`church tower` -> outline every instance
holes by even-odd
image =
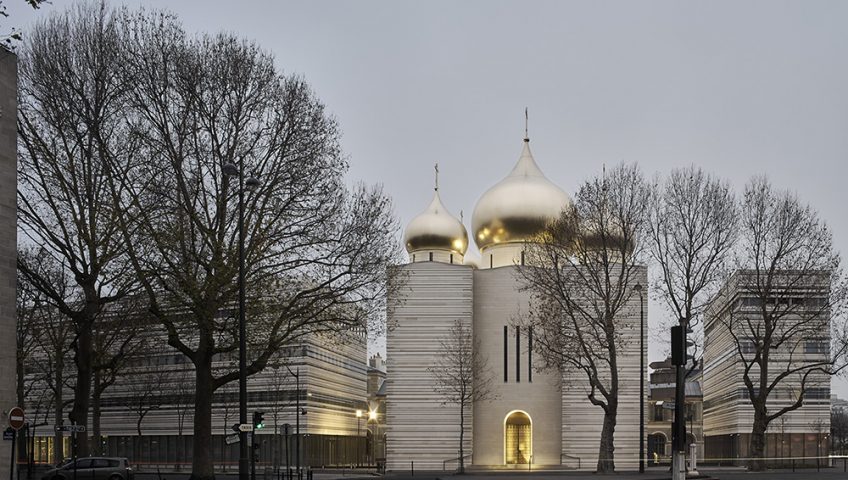
[[[474,468],[592,469],[596,465],[603,412],[587,400],[587,385],[582,373],[539,368],[543,363],[534,350],[534,333],[527,320],[531,305],[530,293],[523,288],[520,269],[525,268],[527,246],[539,241],[547,226],[572,204],[569,196],[542,173],[531,152],[526,128],[521,153],[510,173],[486,191],[477,202],[472,215],[472,234],[481,256],[476,260],[468,250],[468,235],[461,221],[450,214],[440,198],[437,177],[432,201],[424,211],[409,222],[403,235],[410,263],[396,267],[389,279],[398,282],[389,289],[387,347],[388,369],[386,382],[387,470],[407,471],[411,469],[437,470],[457,468],[460,436],[460,408],[439,393],[432,370],[444,355],[441,346],[457,324],[471,330],[474,350],[487,364],[474,378],[490,378],[492,398],[475,402],[464,410],[463,450],[467,456],[465,464]],[[638,377],[639,360],[638,337],[639,305],[635,299],[620,319],[627,342],[621,353],[621,375],[627,379],[621,388],[619,413],[615,441],[618,467],[625,470],[638,464],[638,384],[630,380]],[[593,243],[611,241],[588,233],[580,241]],[[646,274],[640,272],[639,282],[647,282]]]

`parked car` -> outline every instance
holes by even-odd
[[[48,471],[42,476],[42,480],[73,480],[76,472],[76,480],[131,480],[134,478],[133,471],[126,458],[116,457],[85,457],[83,458],[78,458],[75,463],[72,461],[64,462],[54,469]]]

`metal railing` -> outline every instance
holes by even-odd
[[[459,467],[459,460],[469,458],[473,455],[470,453],[463,456],[459,457],[447,459],[443,461],[443,471],[446,471],[446,465],[450,462],[457,462],[457,470]]]
[[[821,456],[768,457],[706,457],[699,460],[701,466],[708,469],[710,465],[734,465],[743,468],[751,468],[751,464],[756,462],[761,463],[764,468],[769,469],[790,469],[794,472],[796,468],[803,469],[810,469],[815,468],[818,472],[823,468],[832,468],[837,469],[841,468],[844,472],[848,472],[848,455],[823,455]]]
[[[563,464],[563,458],[566,458],[572,460],[576,460],[577,462],[577,469],[581,469],[581,461],[580,457],[578,457],[562,453],[561,454],[560,459],[560,463]]]

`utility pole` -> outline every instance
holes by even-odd
[[[685,318],[681,318],[679,324],[671,328],[671,343],[672,363],[676,368],[675,403],[675,409],[674,422],[672,428],[672,480],[684,480],[686,476],[685,453],[685,411],[684,407],[685,399],[685,367],[687,356],[686,342],[687,322]]]

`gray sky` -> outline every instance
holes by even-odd
[[[432,192],[433,163],[440,162],[442,199],[455,215],[464,210],[467,228],[476,201],[485,190],[506,175],[520,154],[525,107],[529,107],[531,144],[537,162],[548,177],[571,194],[586,177],[600,173],[603,163],[638,162],[647,174],[664,173],[676,166],[695,164],[724,177],[740,188],[752,174],[766,173],[778,187],[791,189],[816,208],[832,227],[838,249],[848,254],[848,217],[843,197],[848,163],[848,2],[809,1],[617,2],[512,1],[414,2],[409,1],[303,2],[182,0],[136,2],[177,12],[189,31],[231,31],[256,41],[274,54],[284,72],[302,74],[338,119],[344,132],[343,146],[351,161],[351,178],[383,183],[403,224],[428,205]],[[25,30],[32,20],[67,4],[59,0],[34,12],[20,0],[6,0],[11,17],[2,22]],[[651,323],[660,321],[663,311],[652,301]],[[848,398],[847,382],[836,381],[834,391]],[[661,348],[651,348],[651,360],[661,357]]]

